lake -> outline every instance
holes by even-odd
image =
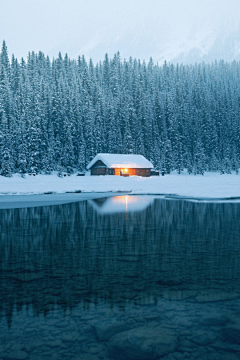
[[[168,360],[183,359],[236,360],[240,358],[240,203],[222,203],[194,202],[179,200],[168,200],[151,196],[116,196],[60,205],[0,210],[0,359],[27,359],[31,360],[54,359],[95,360],[105,359],[122,360]]]

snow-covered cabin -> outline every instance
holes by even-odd
[[[151,176],[151,170],[153,167],[152,163],[145,158],[145,157],[141,155],[125,154],[97,154],[93,160],[89,164],[87,167],[88,170],[91,170],[91,175],[110,175],[131,176],[135,175],[140,176],[147,177]]]

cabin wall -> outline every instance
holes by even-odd
[[[106,168],[102,167],[100,168],[91,168],[91,175],[106,175]]]
[[[135,175],[145,177],[150,177],[151,175],[151,169],[134,169],[136,170]]]
[[[113,170],[115,171],[115,175],[116,175],[120,176],[120,170],[122,169],[116,168]]]
[[[122,169],[119,168],[109,169],[104,166],[103,167],[101,163],[98,164],[99,167],[97,167],[93,166],[91,169],[91,175],[115,175],[120,176],[121,174],[121,169],[123,173],[123,174],[127,172],[124,172],[124,168]],[[132,176],[137,175],[135,176],[150,177],[151,175],[151,169],[142,169],[128,168],[127,174],[129,174],[129,176]]]
[[[135,176],[150,177],[151,175],[151,169],[139,169],[131,168],[133,169],[128,169],[128,172],[126,172],[130,175],[128,176],[132,176],[137,175]],[[124,174],[124,169],[115,168],[114,171],[115,169],[115,175],[121,176],[120,175],[120,171],[122,170]]]
[[[136,169],[128,169],[128,172],[129,176],[133,176],[136,175]]]

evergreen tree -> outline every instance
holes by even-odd
[[[123,153],[128,154],[132,154],[133,152],[133,141],[129,124],[129,122],[127,121],[125,126],[125,131],[123,139]]]
[[[9,132],[8,122],[5,114],[4,111],[1,115],[0,139],[0,143],[1,163],[1,170],[0,174],[3,176],[7,176],[8,177],[12,176],[13,170],[13,161],[11,151],[11,145],[12,141],[11,136]]]

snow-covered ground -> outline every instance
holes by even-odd
[[[125,192],[135,194],[161,194],[174,195],[186,197],[215,199],[236,197],[240,197],[240,175],[232,174],[207,173],[203,176],[199,175],[189,175],[186,173],[179,175],[173,172],[172,174],[163,176],[155,176],[148,178],[139,177],[135,176],[131,177],[109,176],[79,176],[73,175],[60,178],[57,174],[47,175],[41,175],[33,176],[27,175],[23,178],[16,174],[10,178],[0,176],[0,195],[28,195],[49,193],[84,192],[93,192],[97,193],[106,192]],[[0,196],[2,202],[4,197]]]

